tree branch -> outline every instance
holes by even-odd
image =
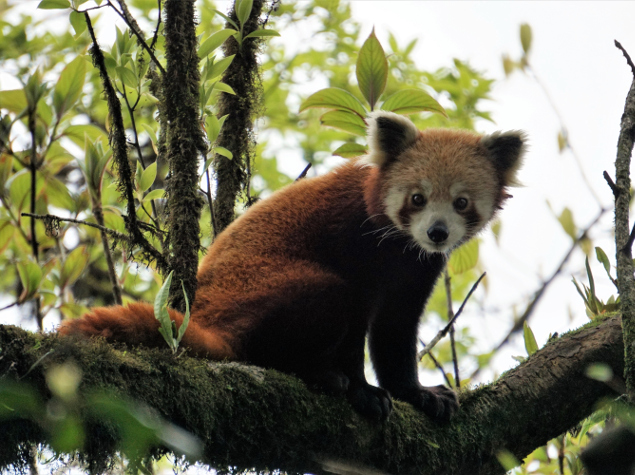
[[[278,372],[232,363],[211,363],[158,350],[119,351],[102,341],[73,340],[52,335],[35,335],[13,326],[0,326],[0,379],[5,383],[23,376],[21,380],[34,386],[45,402],[51,398],[44,376],[50,368],[71,359],[82,371],[83,377],[78,394],[85,394],[96,388],[109,388],[119,394],[151,405],[165,418],[199,437],[204,444],[202,462],[217,468],[254,471],[278,469],[285,471],[324,473],[324,464],[344,461],[349,465],[400,474],[502,474],[506,471],[497,462],[496,454],[504,448],[520,459],[588,416],[602,398],[613,397],[614,392],[606,385],[583,375],[589,364],[600,362],[607,364],[617,374],[623,373],[624,365],[620,319],[615,317],[600,322],[596,321],[579,330],[553,340],[522,364],[506,373],[493,384],[460,392],[461,409],[449,425],[437,426],[407,404],[396,402],[395,411],[385,424],[372,423],[356,414],[345,399],[310,392],[301,381]],[[0,446],[0,469],[19,462],[18,449],[32,443],[49,443],[45,428],[25,419],[13,420],[0,420],[3,442]],[[101,452],[87,452],[88,457],[105,457],[104,428],[86,425],[86,442],[89,447],[100,447]],[[50,352],[49,356],[35,365],[41,356]],[[113,445],[109,456],[117,451]]]
[[[140,247],[145,258],[149,261],[155,261],[160,272],[167,272],[168,264],[161,253],[149,243],[141,231],[136,216],[133,175],[128,158],[125,131],[120,104],[107,72],[104,57],[99,47],[92,25],[89,14],[85,13],[86,22],[93,44],[90,51],[95,66],[99,71],[107,102],[109,114],[111,119],[110,142],[115,166],[118,173],[119,189],[126,201],[127,213],[124,217],[127,231],[130,235],[131,243]]]
[[[617,273],[617,279],[621,305],[621,310],[624,320],[625,365],[627,369],[626,386],[630,402],[635,403],[635,380],[631,374],[635,366],[635,282],[633,277],[632,242],[630,238],[629,225],[630,190],[631,186],[630,173],[630,166],[635,134],[635,77],[634,78],[626,99],[625,108],[622,118],[617,147],[615,187],[618,191],[615,198],[615,230]],[[635,68],[629,56],[616,40],[615,45],[624,53],[635,75]]]

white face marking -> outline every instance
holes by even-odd
[[[466,232],[464,219],[455,211],[451,201],[449,202],[445,201],[430,201],[426,205],[420,212],[412,214],[411,219],[409,232],[418,244],[425,250],[429,252],[447,252],[454,248],[464,236]],[[443,223],[446,227],[449,233],[447,239],[441,243],[435,243],[429,237],[428,232],[435,223]]]
[[[481,223],[487,222],[493,213],[493,198],[485,196],[475,200],[464,183],[454,183],[446,193],[437,193],[445,198],[433,197],[433,185],[424,179],[417,187],[409,188],[403,186],[395,187],[388,192],[385,202],[387,215],[398,228],[407,232],[420,247],[429,252],[449,252],[459,244],[465,237],[467,231],[465,218],[455,210],[453,202],[458,198],[466,198],[470,206],[474,206],[481,219]],[[402,224],[400,213],[414,193],[421,193],[426,199],[426,205],[419,210],[409,210],[409,221],[406,225]],[[447,228],[448,236],[443,242],[436,243],[430,238],[428,231],[437,223],[441,223]]]

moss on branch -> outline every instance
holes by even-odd
[[[153,407],[165,418],[199,437],[205,446],[201,461],[217,468],[268,470],[321,473],[325,464],[342,463],[393,473],[475,474],[505,473],[494,457],[499,450],[506,449],[521,459],[537,447],[574,426],[591,413],[600,399],[614,395],[607,386],[584,376],[585,367],[594,362],[605,362],[619,375],[623,370],[623,347],[619,317],[589,326],[555,340],[494,383],[461,393],[461,410],[448,426],[437,426],[407,404],[397,402],[395,411],[386,423],[380,424],[368,421],[355,414],[345,400],[311,392],[299,380],[278,372],[236,364],[217,363],[183,356],[175,357],[168,351],[133,348],[123,352],[101,341],[78,341],[51,335],[39,336],[11,326],[0,326],[0,384],[15,378],[34,386],[44,400],[51,397],[45,383],[45,373],[54,365],[71,360],[81,369],[83,376],[79,395],[103,387]],[[51,443],[46,431],[32,421],[0,421],[3,440],[0,449],[0,467],[18,466],[26,460],[20,458],[32,443]],[[103,467],[115,449],[112,432],[94,424],[87,426],[88,457],[94,467]]]

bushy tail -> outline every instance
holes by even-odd
[[[125,307],[119,306],[93,308],[91,312],[77,319],[63,321],[57,332],[63,335],[101,336],[110,342],[121,342],[130,345],[142,345],[148,347],[159,348],[168,347],[159,330],[159,321],[155,318],[153,306],[145,303],[132,303]],[[193,355],[219,360],[226,359],[235,359],[235,355],[229,342],[225,335],[218,334],[200,326],[195,321],[191,320],[181,342],[181,346],[188,348]],[[169,315],[179,328],[183,320],[183,314],[168,308]]]

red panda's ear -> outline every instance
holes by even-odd
[[[368,162],[380,166],[394,159],[414,143],[419,135],[419,131],[413,123],[406,117],[395,113],[380,110],[371,113],[367,121],[368,125],[367,140],[368,138]]]
[[[507,132],[498,132],[482,137],[481,143],[486,149],[497,170],[502,176],[504,186],[517,185],[516,174],[522,163],[523,156],[526,150],[526,136],[524,132],[518,131],[511,131]]]

